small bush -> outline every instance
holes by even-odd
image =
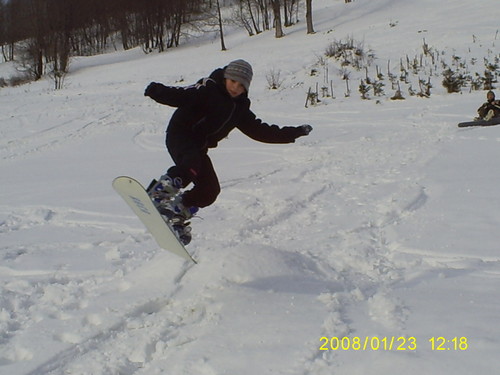
[[[464,87],[466,83],[466,77],[462,74],[452,70],[453,69],[449,68],[443,71],[443,77],[442,85],[446,88],[448,93],[459,93],[462,87]]]
[[[362,43],[355,43],[354,39],[348,38],[344,41],[334,41],[326,48],[325,53],[326,57],[331,57],[339,61],[342,66],[351,66],[358,70],[359,70],[366,66],[369,66],[375,57],[371,51],[365,51]]]
[[[283,82],[283,79],[280,79],[281,72],[282,71],[273,69],[266,74],[266,79],[268,83],[268,88],[271,89],[276,89],[280,88]]]

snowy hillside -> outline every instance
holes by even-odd
[[[396,66],[401,58],[421,53],[423,40],[449,60],[454,54],[479,60],[499,54],[498,0],[356,0],[348,5],[339,0],[314,0],[315,35],[306,35],[304,22],[284,30],[287,35],[278,40],[269,32],[250,38],[241,30],[226,36],[227,52],[220,52],[219,41],[192,42],[162,54],[145,55],[139,50],[74,59],[63,90],[53,91],[49,80],[0,91],[0,374],[11,375],[253,374],[342,375],[491,374],[499,368],[500,332],[500,194],[500,126],[458,129],[456,123],[471,119],[486,96],[483,90],[449,95],[435,76],[430,99],[404,94],[406,100],[390,101],[393,90],[386,84],[386,97],[361,100],[357,87],[365,72],[352,73],[351,97],[346,98],[338,64],[327,60],[336,98],[326,98],[317,106],[304,107],[307,91],[325,77],[311,75],[330,42],[350,37],[372,50],[384,74],[389,60]],[[161,249],[111,187],[113,177],[130,174],[145,184],[169,168],[171,161],[164,147],[164,129],[173,110],[142,96],[149,81],[186,85],[239,57],[252,63],[255,73],[250,92],[253,110],[262,120],[282,125],[313,124],[314,132],[291,145],[268,145],[255,142],[235,131],[210,153],[223,187],[217,203],[202,210],[193,222],[194,241],[187,248],[199,262],[195,266]],[[281,71],[282,85],[277,91],[267,89],[266,75],[273,69]],[[0,76],[13,67],[0,67]]]

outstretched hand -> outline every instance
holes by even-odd
[[[300,126],[304,134],[304,135],[308,135],[313,129],[311,125],[307,124],[305,124]]]
[[[157,94],[162,84],[154,82],[151,82],[147,87],[145,90],[144,95],[144,96],[153,97]]]
[[[297,127],[298,132],[298,136],[297,137],[303,136],[307,136],[313,130],[312,126],[308,124],[305,124]]]

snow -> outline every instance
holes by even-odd
[[[490,373],[499,366],[500,261],[499,248],[500,202],[499,193],[500,127],[458,128],[455,124],[472,118],[485,97],[485,91],[447,95],[437,76],[430,99],[406,96],[403,102],[380,98],[362,102],[356,88],[364,73],[352,77],[350,98],[344,97],[344,83],[337,73],[339,67],[330,61],[330,78],[334,80],[335,99],[325,98],[321,104],[304,108],[307,89],[323,79],[309,74],[331,40],[352,37],[374,52],[383,71],[390,59],[395,69],[400,58],[421,53],[423,40],[450,58],[455,53],[467,58],[499,54],[497,0],[483,0],[480,5],[468,0],[357,0],[347,5],[342,1],[314,0],[315,35],[306,35],[304,21],[286,30],[286,37],[276,40],[271,31],[249,38],[244,31],[232,31],[225,37],[229,50],[221,53],[218,40],[193,42],[160,54],[144,55],[140,49],[74,59],[63,90],[53,91],[50,80],[0,90],[0,169],[3,177],[0,192],[0,373],[12,375],[65,374],[192,374],[203,375],[226,374],[451,374]],[[114,176],[131,175],[146,184],[169,168],[171,161],[164,147],[164,128],[173,110],[142,96],[149,81],[186,85],[237,58],[250,60],[255,73],[250,92],[253,110],[266,122],[288,125],[313,124],[314,132],[290,145],[267,145],[252,141],[235,131],[211,153],[223,190],[215,204],[200,211],[200,218],[193,221],[194,241],[187,247],[199,263],[195,265],[159,248],[110,185]],[[324,338],[345,338],[344,343],[369,340],[365,349],[320,350]],[[283,85],[279,90],[267,90],[266,75],[272,68],[282,71]],[[439,347],[439,336],[447,339],[443,351],[432,350],[432,341]],[[388,348],[392,338],[407,351]],[[369,344],[378,342],[382,343],[376,351]]]

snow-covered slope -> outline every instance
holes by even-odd
[[[440,0],[357,0],[347,5],[343,1],[314,0],[315,35],[306,35],[304,22],[286,29],[287,36],[277,41],[270,32],[250,38],[241,31],[227,35],[228,52],[220,52],[218,41],[187,44],[162,54],[144,55],[138,50],[73,60],[64,90],[53,91],[49,81],[0,90],[0,291],[0,373],[12,375],[70,374],[198,374],[448,374],[491,373],[499,367],[500,259],[499,251],[500,201],[499,193],[500,127],[457,129],[456,123],[472,118],[486,93],[445,94],[438,77],[433,78],[433,93],[428,100],[407,95],[404,101],[377,100],[361,101],[357,92],[358,78],[353,71],[351,98],[344,98],[344,84],[333,61],[328,62],[336,99],[325,98],[320,105],[304,108],[306,92],[324,77],[310,76],[331,40],[352,37],[374,52],[379,66],[421,53],[423,40],[447,57],[482,58],[499,52],[497,0]],[[194,265],[156,247],[155,242],[111,188],[112,178],[126,173],[148,184],[172,163],[163,145],[165,125],[173,110],[142,97],[144,88],[151,80],[182,85],[191,83],[237,57],[251,61],[255,74],[250,93],[253,109],[264,121],[285,125],[313,124],[314,132],[291,145],[257,144],[235,131],[211,153],[223,190],[216,204],[202,210],[193,224],[194,239],[189,248],[200,264]],[[281,71],[284,81],[280,90],[267,90],[266,75],[273,69]],[[344,337],[339,350],[324,350],[336,345]]]

